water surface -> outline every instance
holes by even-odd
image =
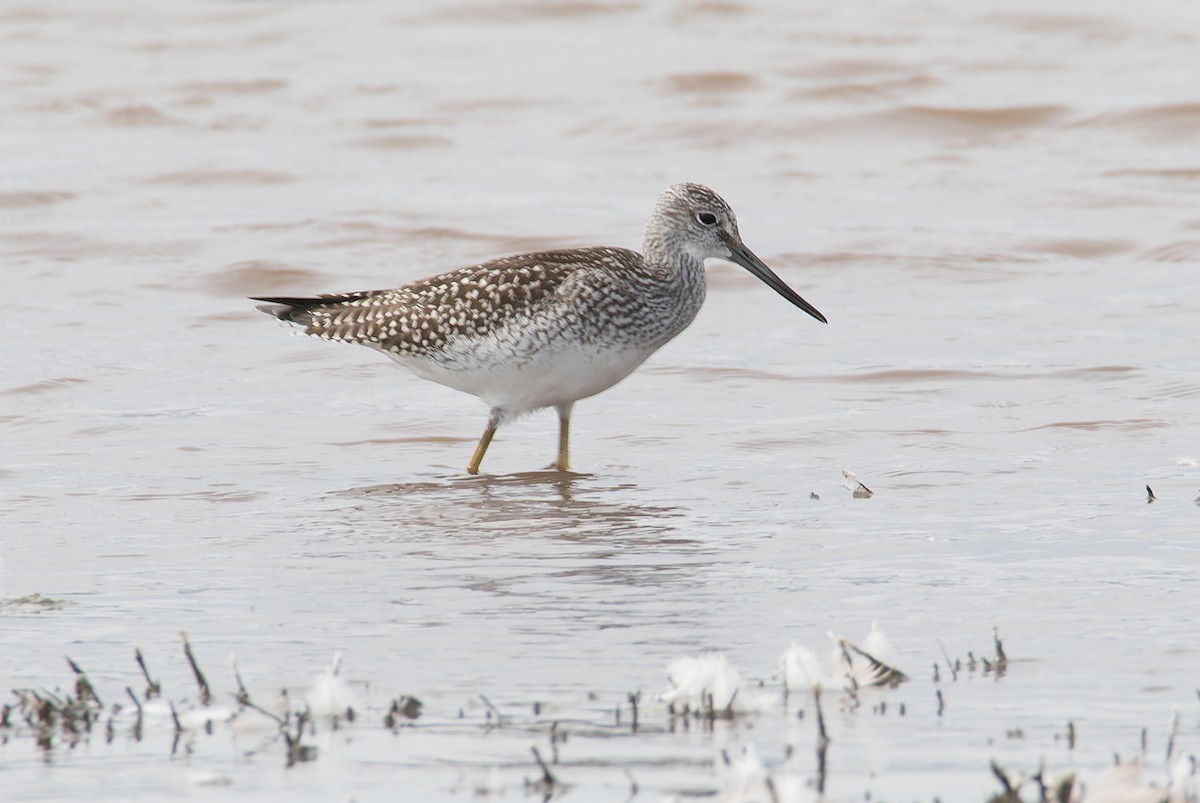
[[[718,752],[752,746],[773,772],[815,778],[815,723],[793,702],[729,722],[673,721],[654,697],[667,688],[664,667],[677,656],[721,649],[751,682],[778,689],[778,656],[794,639],[824,654],[827,630],[859,640],[877,620],[911,682],[868,695],[856,711],[828,695],[829,800],[981,800],[999,789],[987,762],[1092,775],[1148,738],[1147,776],[1161,784],[1168,717],[1182,709],[1178,749],[1196,753],[1200,386],[1198,10],[1172,2],[1066,4],[450,3],[428,8],[366,0],[352,3],[15,3],[0,11],[4,72],[0,244],[6,293],[0,382],[1,674],[4,688],[71,688],[70,654],[109,705],[144,685],[132,656],[139,647],[180,710],[195,708],[196,690],[176,635],[183,628],[222,703],[232,705],[231,653],[255,700],[267,706],[285,686],[296,701],[338,651],[361,718],[313,737],[318,759],[288,769],[272,727],[219,727],[172,749],[171,718],[159,709],[135,742],[125,708],[112,739],[41,751],[20,721],[0,749],[5,800],[330,799],[523,799],[539,773],[528,744],[551,756],[550,726],[569,732],[554,769],[573,801],[643,799],[710,793],[721,787]],[[710,183],[737,209],[746,242],[831,320],[820,327],[732,265],[711,264],[709,301],[693,326],[623,384],[575,408],[572,475],[548,473],[557,424],[546,412],[501,431],[477,479],[461,471],[485,422],[482,404],[411,377],[369,351],[289,337],[243,297],[385,287],[492,256],[531,248],[599,243],[635,247],[656,194],[681,179]],[[978,671],[949,680],[943,656],[990,655],[997,626],[1011,662],[1002,680]],[[393,733],[380,724],[392,698],[404,693],[424,701],[423,717]],[[876,493],[856,500],[842,484],[844,466]],[[639,731],[631,731],[629,694],[641,690]]]

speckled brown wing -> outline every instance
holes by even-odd
[[[324,295],[313,298],[269,297],[253,299],[272,305],[259,308],[282,320],[303,326],[305,333],[332,341],[369,345],[400,355],[424,356],[444,348],[459,337],[484,336],[514,316],[533,313],[552,296],[571,274],[581,269],[596,268],[598,256],[603,263],[616,259],[640,261],[640,255],[621,249],[598,248],[543,251],[511,256],[423,279],[395,289]]]

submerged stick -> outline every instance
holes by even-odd
[[[132,730],[132,734],[135,741],[140,741],[142,737],[143,719],[143,710],[140,702],[131,687],[127,686],[126,691],[136,708],[137,716]]]
[[[765,785],[769,795],[771,803],[781,803],[780,799],[777,792],[773,778],[769,773],[764,780],[764,785]]]
[[[281,728],[287,748],[286,768],[290,768],[299,763],[314,760],[317,756],[317,747],[303,744],[302,739],[305,728],[311,717],[310,711],[306,710],[296,712],[296,731],[294,736],[287,730],[288,718],[284,720]]]
[[[192,670],[200,690],[200,701],[203,706],[210,705],[212,697],[211,692],[206,679],[199,667],[194,656],[185,632],[180,631],[180,636],[184,647],[185,655]]]
[[[1075,785],[1075,772],[1069,772],[1060,779],[1054,790],[1053,803],[1070,803],[1072,796],[1072,792]]]
[[[997,676],[1001,676],[1006,672],[1007,664],[1007,657],[1001,640],[998,634],[998,626],[993,626],[993,634],[995,654],[994,663],[994,669]]]
[[[148,700],[161,695],[161,687],[160,683],[152,678],[149,672],[140,648],[135,648],[135,659],[147,683],[147,688],[145,692],[145,699]]]
[[[815,787],[819,795],[824,795],[826,781],[828,740],[820,699],[821,692],[819,686],[813,688],[813,696],[818,728],[817,753],[817,759],[818,769]]]
[[[945,648],[940,639],[936,640],[942,653],[951,672],[952,681],[957,681],[957,669],[954,662],[950,658]]]
[[[1179,727],[1180,712],[1177,707],[1173,713],[1170,723],[1165,759],[1165,763],[1169,765],[1173,754]]]
[[[630,784],[630,795],[629,800],[631,800],[637,796],[639,788],[635,778],[628,768],[623,768],[624,773]]]
[[[1016,790],[1009,778],[1005,770],[997,764],[994,759],[989,764],[994,775],[1001,784],[1007,798],[1016,799]]]
[[[496,720],[496,726],[499,727],[503,725],[503,716],[497,707],[490,701],[486,695],[480,694],[480,699],[484,702],[488,709],[489,717],[494,715]]]
[[[174,726],[174,733],[171,748],[171,755],[173,758],[176,754],[180,743],[182,732],[182,727],[175,707],[173,701],[168,701],[171,714]]]
[[[76,676],[76,696],[80,704],[86,705],[89,699],[95,702],[97,706],[102,708],[103,704],[94,689],[83,669],[67,655],[65,657],[70,667]]]
[[[239,704],[245,707],[258,712],[266,716],[274,721],[282,728],[286,727],[286,719],[258,705],[249,699],[248,697],[244,700],[239,697],[237,700]]]
[[[235,695],[235,699],[240,706],[252,706],[250,696],[241,676],[235,659],[231,657],[231,664],[237,686],[237,691]]]
[[[546,763],[535,745],[531,745],[530,748],[537,763],[542,770],[543,776],[541,780],[534,785],[547,791],[553,789],[557,782],[555,777]]]

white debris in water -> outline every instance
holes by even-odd
[[[1176,459],[1176,465],[1180,467],[1195,467],[1200,465],[1195,459],[1189,456],[1181,456]]]
[[[235,734],[244,734],[248,735],[273,733],[279,731],[279,720],[272,718],[266,713],[248,707],[240,710],[237,715],[232,721],[230,727]],[[283,717],[283,711],[278,716]]]
[[[1197,768],[1197,762],[1194,755],[1188,755],[1177,758],[1170,766],[1170,779],[1168,803],[1196,803],[1200,798],[1200,788],[1196,782]]]
[[[685,707],[693,711],[721,713],[751,713],[763,710],[770,704],[773,696],[758,689],[749,688],[739,672],[730,664],[723,653],[711,652],[692,657],[681,657],[670,664],[666,670],[672,689],[661,695],[659,699],[678,708]]]
[[[1109,767],[1085,782],[1080,783],[1081,796],[1071,798],[1078,803],[1192,803],[1196,800],[1194,780],[1194,758],[1185,756],[1172,766],[1170,786],[1166,789],[1143,782],[1141,761],[1137,759]]]
[[[872,621],[869,633],[863,640],[861,646],[862,650],[878,660],[891,666],[894,662],[895,652],[890,640],[878,626],[878,622]]]
[[[181,729],[185,731],[198,731],[207,729],[217,724],[223,724],[231,721],[237,716],[237,710],[222,706],[209,706],[179,714],[179,724]]]
[[[822,688],[833,685],[832,677],[821,669],[819,661],[812,651],[793,641],[789,647],[780,657],[780,663],[785,689],[789,692],[805,691]]]
[[[828,688],[836,689],[853,688],[897,682],[886,670],[894,670],[894,650],[887,637],[874,621],[869,633],[862,641],[862,647],[832,633],[828,634],[834,645],[831,654],[829,671],[822,670],[819,661],[811,650],[795,642],[780,656],[780,664],[786,691],[794,692]],[[867,654],[878,663],[873,662],[862,653]],[[885,671],[881,671],[881,663]]]
[[[844,688],[857,688],[881,685],[895,685],[906,680],[904,674],[895,669],[892,657],[893,651],[890,641],[874,621],[869,633],[860,647],[844,637],[828,634],[835,645],[833,649],[834,674],[843,680]]]
[[[233,780],[230,776],[208,771],[191,772],[186,779],[187,785],[195,787],[224,787],[232,785]]]
[[[860,481],[855,473],[843,467],[841,470],[846,488],[851,491],[854,498],[870,498],[874,493]]]
[[[171,709],[168,701],[160,697],[142,703],[142,714],[148,720],[152,720],[157,718],[168,719],[171,717]]]
[[[714,799],[718,803],[814,803],[820,799],[801,777],[793,774],[777,775],[768,770],[757,756],[753,746],[747,746],[741,752],[741,756],[731,757],[723,751],[717,764],[719,789]]]
[[[317,719],[328,719],[346,716],[348,709],[353,707],[353,696],[347,684],[339,677],[341,654],[336,652],[331,667],[317,676],[305,696],[311,715]]]
[[[498,767],[493,766],[486,780],[475,784],[474,791],[475,795],[483,797],[497,795],[504,795],[506,791],[506,787],[501,779]]]

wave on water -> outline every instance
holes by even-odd
[[[0,192],[0,208],[23,208],[45,206],[62,202],[76,197],[75,193],[59,191],[44,191],[18,191]]]
[[[222,186],[253,185],[257,186],[278,185],[294,182],[298,179],[297,175],[281,171],[249,169],[216,169],[214,170],[189,170],[170,172],[150,178],[147,183],[186,186]]]
[[[1073,123],[1076,128],[1105,128],[1145,135],[1158,139],[1193,141],[1200,132],[1200,101],[1157,104],[1098,114]]]

